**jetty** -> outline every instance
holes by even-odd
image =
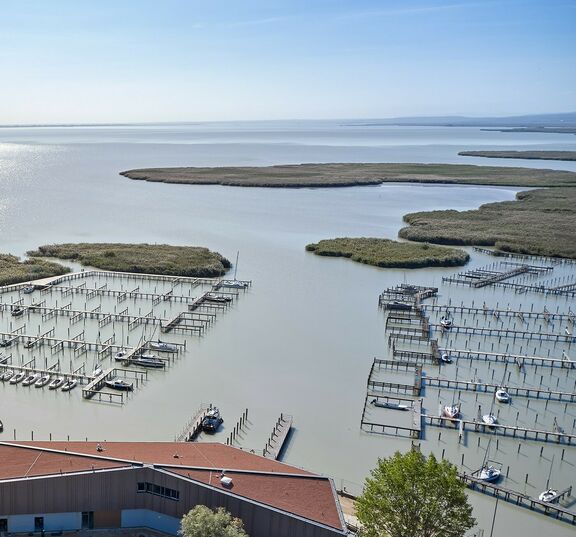
[[[282,413],[276,421],[271,434],[262,453],[264,457],[276,460],[280,457],[280,454],[286,442],[293,424],[293,416]]]

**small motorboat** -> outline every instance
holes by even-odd
[[[35,287],[36,286],[30,285],[23,288],[23,293],[26,294],[30,294],[34,292],[35,291]]]
[[[1,340],[0,341],[0,347],[8,347],[12,344],[12,340],[10,339],[3,339]]]
[[[49,383],[51,378],[50,375],[46,374],[42,376],[41,376],[34,384],[36,388],[41,388],[45,386]]]
[[[100,365],[97,365],[95,369],[93,371],[91,375],[93,377],[98,377],[102,375],[104,371]]]
[[[452,363],[452,359],[448,353],[442,353],[440,356],[440,361],[443,363],[450,364]]]
[[[33,384],[39,379],[41,375],[38,373],[31,373],[23,380],[22,385],[25,386],[29,386]]]
[[[121,361],[125,360],[128,353],[125,351],[120,351],[115,354],[115,360],[117,361]]]
[[[52,380],[49,385],[48,387],[50,390],[54,390],[59,388],[63,385],[65,381],[65,377],[59,377],[57,378]]]
[[[14,373],[12,370],[5,370],[0,376],[0,381],[7,381],[11,379],[13,377]]]
[[[60,390],[66,392],[70,391],[75,388],[78,383],[79,382],[75,379],[69,379],[65,380]]]
[[[442,417],[443,417],[451,419],[455,419],[459,417],[460,413],[460,406],[458,405],[447,405],[442,408]]]
[[[140,356],[134,357],[131,361],[132,364],[143,367],[154,368],[164,368],[166,365],[165,361],[159,358],[158,356],[149,354],[143,354]]]
[[[494,414],[490,413],[482,415],[482,420],[483,424],[488,425],[486,426],[492,427],[496,425],[498,421],[496,416]]]
[[[410,406],[398,403],[395,403],[387,401],[380,401],[376,399],[371,400],[371,404],[377,407],[395,410],[407,411],[411,408]]]
[[[203,419],[201,423],[202,430],[208,433],[215,433],[220,426],[223,422],[223,418],[222,418],[218,409],[217,408],[213,408],[208,411],[206,415]]]
[[[217,303],[226,303],[231,302],[232,298],[231,297],[212,295],[210,294],[205,296],[205,301],[207,301]]]
[[[453,326],[453,322],[451,318],[447,317],[442,317],[440,321],[440,324],[443,329],[449,329]]]
[[[28,340],[28,341],[24,343],[24,348],[28,349],[33,347],[35,342],[34,340]]]
[[[501,474],[501,469],[497,468],[492,465],[484,465],[477,474],[476,477],[482,481],[491,482],[495,482],[500,478]]]
[[[505,403],[509,403],[511,398],[508,392],[503,388],[498,388],[495,393],[495,397],[498,402]]]
[[[237,280],[228,280],[220,282],[221,287],[240,289],[246,289],[249,285],[245,282],[244,282]]]
[[[153,341],[149,342],[149,347],[154,350],[161,352],[177,352],[178,348],[175,344],[167,343],[160,340],[156,340],[158,341]]]
[[[412,309],[412,304],[395,300],[390,302],[386,303],[386,308],[390,310],[393,310],[408,311]]]
[[[17,306],[17,307],[12,309],[11,314],[12,316],[17,317],[23,315],[25,311],[24,308]]]
[[[558,490],[552,489],[550,488],[545,491],[542,492],[538,497],[539,500],[546,503],[551,503],[555,502],[558,498],[558,494],[559,494]]]
[[[132,391],[133,389],[133,384],[120,379],[114,379],[110,380],[106,380],[105,383],[107,387],[117,390],[124,391]]]
[[[0,353],[0,364],[6,364],[8,361],[9,357],[4,355],[3,353]]]
[[[24,371],[20,371],[20,372],[14,375],[10,380],[10,384],[16,384],[22,381],[23,381],[26,376],[26,372]]]

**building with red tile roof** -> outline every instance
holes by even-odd
[[[328,478],[233,447],[216,443],[134,442],[3,442],[0,446],[0,531],[63,531],[93,528],[147,527],[176,535],[181,517],[197,504],[224,508],[243,521],[250,537],[289,537],[294,536],[325,537],[348,534],[333,483]]]

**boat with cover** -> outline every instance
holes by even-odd
[[[559,493],[559,491],[558,490],[549,488],[541,493],[538,497],[539,500],[546,503],[552,503],[556,501],[558,497]]]
[[[49,385],[48,387],[50,390],[54,390],[59,388],[63,385],[65,381],[65,377],[59,377],[57,378],[52,380]]]
[[[371,404],[377,407],[389,409],[396,410],[406,411],[410,409],[410,406],[398,403],[387,401],[380,401],[376,399],[371,400]]]
[[[26,376],[26,372],[24,371],[20,371],[20,372],[14,375],[10,380],[10,384],[16,384],[22,381],[23,381]]]
[[[22,308],[18,306],[16,308],[12,309],[11,314],[12,316],[17,317],[23,315],[25,310]]]
[[[161,352],[177,352],[179,348],[175,344],[164,342],[160,340],[156,340],[158,341],[153,341],[149,342],[149,347],[154,350]]]
[[[496,481],[500,478],[501,474],[501,469],[500,469],[493,465],[485,464],[480,470],[477,474],[476,477],[482,481],[491,482],[491,483]]]
[[[100,365],[97,365],[93,371],[91,376],[94,377],[98,377],[102,375],[104,371]]]
[[[51,378],[49,374],[44,374],[46,375],[41,376],[34,384],[36,388],[41,388],[45,386],[49,383]]]
[[[14,373],[12,370],[5,370],[0,376],[0,381],[7,381],[11,379],[13,377]]]
[[[495,393],[495,397],[498,402],[505,403],[509,403],[511,398],[509,394],[503,387],[497,389]]]
[[[164,368],[166,365],[165,361],[161,359],[157,356],[152,354],[144,354],[135,357],[131,360],[132,364],[143,367],[152,368]]]
[[[1,340],[0,341],[0,347],[9,347],[12,343],[13,340],[11,339],[3,339]]]
[[[203,419],[201,423],[202,430],[208,433],[215,433],[220,426],[223,422],[223,418],[221,417],[219,409],[215,407],[208,411],[206,415]]]
[[[115,354],[115,360],[118,361],[124,361],[128,353],[125,351],[120,351]]]
[[[106,386],[113,389],[123,391],[133,391],[133,384],[125,381],[121,379],[112,379],[110,380],[106,380],[105,383]]]
[[[78,383],[77,379],[67,379],[63,384],[60,390],[65,392],[70,391],[75,388]]]
[[[482,422],[490,427],[495,426],[498,422],[497,418],[494,414],[490,413],[482,415]]]
[[[24,348],[28,349],[33,347],[34,345],[34,340],[29,340],[25,343],[24,344]]]
[[[26,294],[30,294],[34,292],[35,291],[35,287],[36,286],[30,285],[23,288],[23,293]]]
[[[22,385],[25,386],[29,386],[33,384],[39,379],[41,375],[38,373],[31,373],[23,380]]]

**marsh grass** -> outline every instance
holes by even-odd
[[[216,277],[224,275],[231,265],[229,261],[218,253],[202,247],[138,244],[102,243],[77,243],[39,246],[38,250],[28,252],[28,255],[35,257],[51,257],[77,261],[85,265],[105,270],[128,272],[199,277]]]
[[[576,151],[551,151],[545,150],[541,151],[537,150],[533,151],[519,151],[514,150],[510,151],[462,151],[457,154],[463,156],[495,158],[506,158],[517,159],[540,160],[576,161]]]
[[[411,213],[404,216],[404,221],[411,225],[400,230],[399,236],[408,240],[449,245],[476,245],[493,246],[502,251],[536,255],[576,258],[576,188],[558,188],[556,189],[542,189],[518,192],[516,201],[499,202],[482,205],[479,209],[461,212],[453,210]]]
[[[9,254],[0,254],[0,285],[7,285],[55,276],[61,275],[70,272],[69,268],[53,262],[37,259],[33,259],[22,261],[17,257]]]
[[[465,251],[458,249],[419,243],[399,242],[381,238],[338,238],[322,240],[315,244],[306,245],[306,250],[321,256],[345,257],[357,262],[384,268],[413,268],[457,266],[463,265],[469,260],[469,256]]]

